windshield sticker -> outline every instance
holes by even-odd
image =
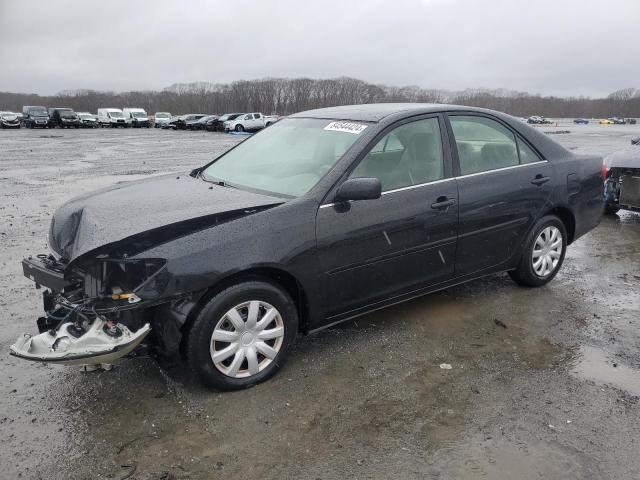
[[[367,128],[367,125],[357,123],[342,121],[335,121],[337,122],[332,122],[325,127],[324,126],[324,130],[337,131],[355,134],[359,134]]]

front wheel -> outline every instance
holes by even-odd
[[[244,129],[243,125],[239,124],[237,126],[236,124],[235,131],[238,132],[243,132],[244,130]]]
[[[275,374],[283,365],[298,330],[298,319],[297,310],[291,298],[285,291],[273,284],[262,281],[247,281],[230,287],[215,295],[204,307],[197,317],[188,333],[187,346],[188,363],[194,372],[208,387],[220,390],[236,390],[246,388],[266,380]]]
[[[521,259],[519,264],[515,270],[508,272],[512,279],[518,284],[531,287],[536,287],[544,285],[551,281],[560,269],[565,256],[567,244],[567,235],[565,226],[560,219],[551,215],[542,218],[537,222],[526,240]]]

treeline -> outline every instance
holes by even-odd
[[[533,95],[527,93],[504,90],[472,89],[456,92],[420,88],[415,86],[399,87],[376,85],[352,78],[344,77],[335,79],[285,78],[269,78],[223,84],[200,82],[173,85],[161,91],[105,92],[90,90],[65,91],[53,96],[0,92],[0,110],[21,111],[22,105],[36,105],[70,107],[77,111],[95,112],[102,107],[122,108],[127,107],[140,107],[151,113],[158,111],[168,111],[174,114],[189,113],[212,113],[260,111],[266,114],[279,114],[284,115],[308,109],[347,104],[400,102],[447,103],[482,107],[503,111],[516,116],[543,115],[549,117],[640,117],[640,90],[632,88],[617,91],[605,98],[571,97],[567,98]]]

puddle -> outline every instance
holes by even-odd
[[[626,391],[634,395],[640,396],[640,371],[621,364],[610,355],[600,349],[589,346],[581,346],[572,369],[573,374],[583,379],[590,380],[603,384],[607,384]]]

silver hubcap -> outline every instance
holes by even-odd
[[[218,322],[211,337],[210,348],[211,357],[216,368],[227,376],[235,378],[242,378],[254,375],[265,369],[277,355],[282,345],[284,336],[284,321],[276,308],[265,302],[254,300],[237,305],[228,311]]]
[[[543,229],[538,236],[535,242],[532,254],[532,259],[533,269],[536,274],[541,277],[545,277],[552,273],[557,266],[562,253],[563,243],[562,235],[557,227],[550,226]]]

